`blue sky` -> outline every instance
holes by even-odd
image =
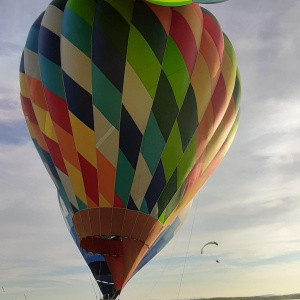
[[[224,160],[197,197],[190,216],[180,232],[161,254],[133,278],[122,293],[121,300],[172,299],[221,296],[241,296],[265,294],[282,294],[299,292],[300,264],[300,96],[300,37],[299,0],[230,0],[221,4],[204,6],[216,15],[235,48],[243,85],[240,126],[235,141]],[[1,1],[0,19],[0,127],[0,285],[6,290],[0,294],[0,300],[24,299],[24,292],[29,300],[70,299],[74,300],[99,299],[99,295],[82,258],[67,231],[58,206],[55,189],[30,140],[22,115],[19,96],[18,67],[22,50],[31,24],[49,2],[45,0],[20,0],[16,1]],[[219,246],[211,246],[205,255],[200,254],[201,246],[211,240],[218,241]]]

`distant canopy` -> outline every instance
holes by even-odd
[[[135,273],[157,254],[171,239],[182,223],[194,197],[222,160],[231,144],[238,127],[241,85],[233,47],[213,15],[195,3],[184,6],[172,7],[160,6],[144,1],[122,0],[54,0],[31,27],[20,64],[21,103],[29,131],[37,151],[58,191],[64,218],[73,237],[105,296],[115,299]]]

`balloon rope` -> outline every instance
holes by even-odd
[[[193,230],[195,221],[196,211],[197,213],[198,201],[200,200],[197,200],[196,203],[196,205],[192,223],[192,227],[190,233],[188,244],[188,246],[186,252],[184,263],[183,269],[182,271],[180,283],[177,296],[177,300],[179,299],[182,283],[185,270],[187,260],[187,256],[188,256],[190,244]]]
[[[146,300],[152,293],[155,289],[158,283],[163,276],[172,257],[174,253],[174,250],[177,244],[179,238],[179,234],[177,234],[176,237],[175,241],[174,239],[174,244],[171,250],[172,251],[169,251],[167,259],[165,264],[164,265],[163,269],[159,276],[157,276],[157,278],[153,285],[148,291],[145,297],[143,298]]]
[[[97,295],[93,282],[92,278],[90,273],[91,271],[88,266],[86,266],[88,270],[88,272],[92,286],[96,297],[96,300],[97,300]]]

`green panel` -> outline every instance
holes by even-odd
[[[128,47],[127,60],[133,68],[143,83],[147,91],[153,91],[153,88],[157,86],[159,77],[161,70],[161,66],[157,58],[153,52],[149,45],[139,31],[133,26],[130,26],[130,32],[129,36]]]
[[[178,124],[181,137],[183,151],[186,151],[185,150],[196,130],[199,123],[198,118],[197,104],[194,92],[192,86],[189,86],[189,88],[182,106],[177,119]]]
[[[95,1],[93,0],[68,0],[67,3],[66,8],[70,9],[71,10],[79,16],[86,22],[91,26],[93,25],[94,19],[95,5]]]
[[[53,93],[60,97],[60,98],[65,99],[65,92],[62,79],[62,72],[61,67],[51,61],[45,57],[43,55],[39,54],[39,60],[40,68],[43,84],[45,87]]]
[[[163,164],[166,181],[168,181],[176,168],[183,153],[181,143],[181,139],[179,130],[177,122],[176,122],[171,132],[162,155],[162,162]]]
[[[111,49],[111,50],[119,53],[118,55],[125,59],[128,45],[128,38],[130,26],[119,12],[112,6],[108,2],[104,1],[98,1],[96,15],[94,25],[99,31],[100,35],[99,37],[94,37],[95,40],[100,40],[101,44],[95,46],[98,48],[104,47],[101,53]]]
[[[132,23],[143,36],[155,54],[160,63],[162,63],[165,52],[166,45],[168,37],[164,27],[161,22],[153,11],[148,5],[141,1],[136,3],[133,16]]]
[[[119,91],[104,75],[93,63],[92,65],[92,69],[93,77],[92,75],[93,97],[93,103],[97,108],[109,121],[115,128],[119,130],[120,116],[122,98],[122,94]]]
[[[135,1],[133,0],[121,0],[123,1],[117,0],[107,0],[107,4],[108,3],[117,10],[128,23],[129,24],[131,23],[133,7]]]
[[[241,82],[239,70],[237,69],[236,79],[234,88],[233,95],[236,107],[236,109],[237,111],[240,105],[241,93]]]
[[[190,82],[190,78],[188,70],[187,70],[185,62],[179,49],[173,39],[169,36],[167,44],[166,51],[163,62],[163,69],[172,87],[176,100],[178,107],[180,108],[184,100],[186,92]]]
[[[32,26],[29,33],[26,41],[25,48],[30,50],[34,52],[34,53],[38,53],[38,43],[39,29],[36,28]]]
[[[195,135],[186,149],[183,155],[177,168],[177,186],[179,187],[187,177],[195,163],[196,145],[196,138]]]
[[[181,6],[186,5],[192,3],[192,0],[147,0],[147,2],[153,3],[157,5],[164,6]]]
[[[152,110],[157,121],[157,123],[164,138],[166,142],[167,141],[175,121],[178,115],[178,109],[177,105],[172,88],[163,71],[160,76],[156,94],[153,104]]]
[[[171,214],[174,211],[181,201],[183,197],[185,189],[186,183],[185,181],[181,186],[176,192],[169,203],[168,204],[166,208],[166,210],[164,222],[166,222],[168,218]]]
[[[166,210],[164,210],[160,216],[159,219],[160,223],[162,223],[162,225],[165,219]]]
[[[115,192],[120,198],[125,207],[127,207],[127,205],[129,198],[130,191],[135,171],[121,150],[119,151],[116,178]]]
[[[82,210],[87,209],[87,205],[82,201],[81,200],[81,199],[76,196],[76,198],[79,210]]]
[[[224,39],[224,45],[225,51],[228,55],[230,58],[232,65],[233,70],[237,68],[236,58],[234,50],[232,45],[230,41],[227,36],[223,33]]]
[[[165,145],[165,142],[163,137],[161,133],[153,112],[151,112],[149,116],[149,117],[146,129],[144,134],[141,148],[141,152],[143,156],[152,175],[153,175],[155,171],[161,156],[163,150]]]
[[[67,8],[66,8],[64,12],[63,22],[62,27],[62,35],[79,49],[86,55],[91,58],[91,42],[92,28],[90,24],[89,24],[73,11]]]
[[[140,212],[142,212],[148,215],[149,215],[149,213],[146,201],[145,200],[144,198],[142,204],[140,208]]]
[[[160,217],[163,213],[168,204],[171,200],[174,195],[177,191],[177,172],[175,171],[167,184],[164,189],[157,202],[158,206],[158,216]]]

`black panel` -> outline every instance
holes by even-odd
[[[136,1],[135,3],[132,22],[148,43],[156,56],[160,63],[162,63],[164,55],[168,37],[166,33],[164,28],[157,17],[145,2],[140,1]],[[155,34],[152,33],[155,32]]]
[[[166,184],[166,183],[163,166],[161,161],[160,161],[153,177],[149,187],[146,193],[145,197],[149,213],[150,211],[150,214],[152,210],[156,203],[164,188]]]
[[[87,126],[92,130],[94,130],[94,123],[93,112],[92,97],[89,93],[80,86],[71,78],[63,71],[63,77],[66,94],[68,109],[80,120]]]
[[[195,96],[194,91],[191,85],[190,85],[185,98],[177,119],[178,124],[181,137],[183,151],[186,151],[185,150],[194,134],[197,128],[198,124],[198,120],[197,105]]]
[[[135,123],[124,106],[122,106],[121,114],[120,135],[120,148],[134,169],[135,169],[137,163],[138,157],[140,150],[142,138],[142,135]]]

